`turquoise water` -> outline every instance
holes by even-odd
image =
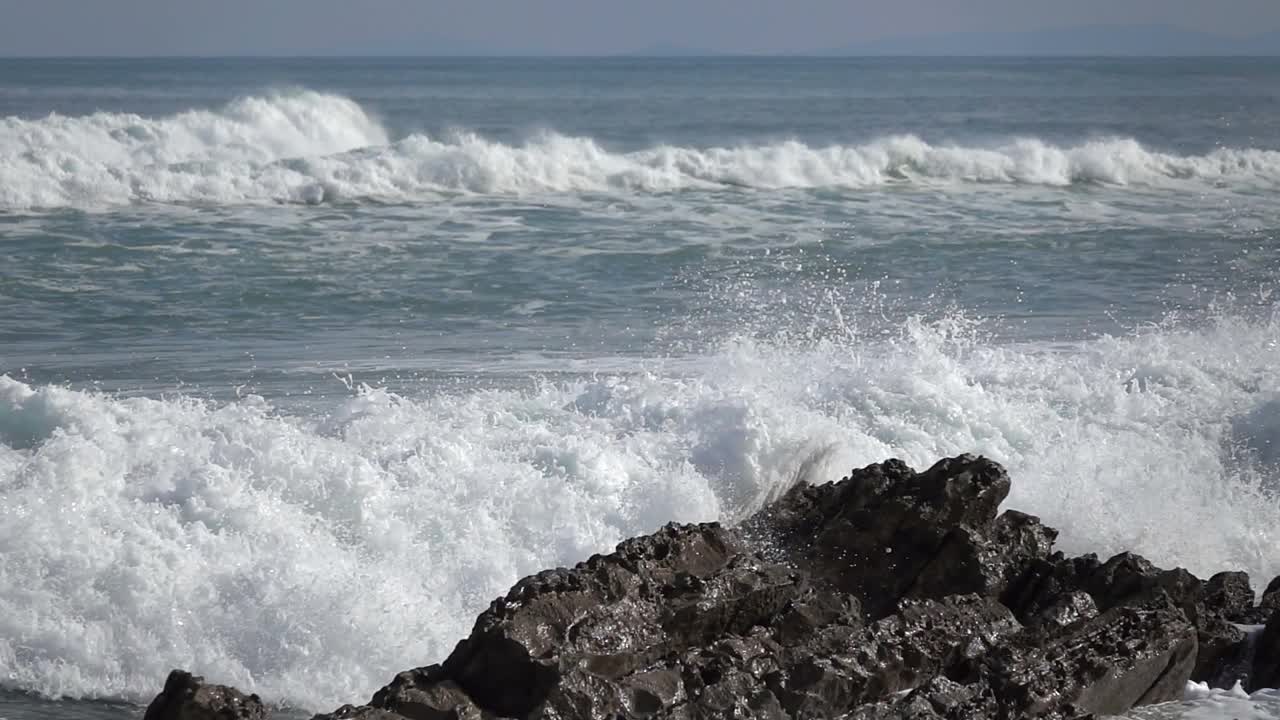
[[[488,601],[525,573],[574,561],[671,520],[735,520],[753,511],[811,467],[819,480],[892,455],[925,466],[941,454],[979,450],[1007,464],[1016,478],[1010,506],[1043,515],[1072,552],[1130,549],[1201,574],[1245,568],[1259,585],[1280,572],[1280,448],[1280,60],[1168,60],[435,60],[0,60],[0,381],[0,677],[26,712],[83,716],[33,695],[145,703],[176,665],[310,711],[366,697],[397,670],[441,659]]]

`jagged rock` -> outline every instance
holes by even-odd
[[[403,672],[397,675],[390,684],[376,692],[369,706],[392,713],[391,717],[400,716],[416,720],[484,720],[493,716],[480,710],[471,700],[468,695],[446,676],[440,666],[436,665]],[[373,716],[359,716],[361,720],[372,720]]]
[[[236,689],[221,685],[205,684],[203,678],[181,670],[173,670],[167,678],[163,689],[149,705],[144,716],[144,720],[265,720],[270,714],[257,695],[245,695]]]
[[[1280,575],[1271,581],[1265,588],[1258,606],[1268,613],[1280,610]]]
[[[1205,583],[1184,570],[1161,570],[1137,555],[1122,553],[1102,563],[1094,555],[1072,558],[1051,552],[1056,533],[1030,514],[997,510],[1009,491],[1009,478],[997,463],[968,455],[942,461],[920,474],[895,459],[855,471],[838,483],[798,486],[735,530],[712,524],[669,526],[567,569],[550,570],[523,579],[479,616],[471,632],[442,663],[401,673],[365,706],[346,706],[314,720],[548,720],[660,718],[675,720],[853,718],[859,720],[1065,718],[1125,712],[1133,706],[1178,698],[1187,679],[1276,678],[1280,670],[1280,612],[1268,626],[1251,667],[1241,631],[1228,621],[1256,611],[1243,573],[1221,573]],[[147,720],[212,716],[149,716]],[[1268,589],[1280,598],[1280,580]]]
[[[1154,566],[1142,556],[1125,552],[1111,558],[1086,579],[1085,589],[1092,595],[1100,610],[1105,611],[1124,605],[1137,605],[1152,599],[1161,594],[1166,594],[1185,614],[1194,623],[1199,616],[1203,591],[1203,582],[1184,569],[1163,570]]]
[[[689,649],[673,660],[672,665],[680,668],[687,701],[683,708],[690,717],[788,718],[775,694],[766,686],[766,680],[779,673],[781,648],[772,641],[768,630],[758,627],[748,637],[722,639],[703,649]]]
[[[894,699],[861,706],[847,716],[848,720],[964,720],[999,716],[999,706],[992,694],[989,686],[984,683],[961,684],[944,677],[934,677],[923,685]]]
[[[940,598],[951,594],[968,592],[988,596],[998,596],[1023,571],[1030,561],[1047,556],[1057,533],[1041,525],[1038,518],[1015,511],[1007,511],[998,517],[990,527],[977,530],[964,526],[957,526],[948,533],[932,558],[919,573],[906,593],[906,597]]]
[[[637,675],[676,650],[704,645],[724,635],[746,635],[756,624],[767,623],[805,593],[805,585],[794,572],[746,551],[738,536],[716,524],[678,527],[671,525],[651,536],[624,541],[610,556],[596,556],[572,570],[551,571],[527,578],[479,617],[472,635],[461,643],[443,665],[444,672],[480,706],[500,715],[523,716],[533,712],[558,689],[557,702],[574,706],[573,712],[620,713]]]
[[[939,600],[904,600],[896,613],[883,618],[857,634],[819,632],[811,642],[783,652],[783,673],[771,678],[770,687],[788,712],[797,717],[836,717],[856,707],[900,692],[911,690],[937,676],[970,677],[976,674],[978,661],[1002,638],[1022,629],[1008,609],[991,599],[969,594]]]
[[[995,648],[984,661],[988,680],[1008,717],[1038,717],[1054,712],[1073,711],[1103,715],[1120,714],[1135,706],[1179,699],[1194,665],[1197,648],[1196,630],[1168,597],[1161,597],[1140,607],[1118,606],[1090,620],[1047,633],[1034,630]]]
[[[1059,552],[1050,557],[1033,560],[1016,583],[1010,585],[1001,599],[1024,624],[1037,625],[1052,616],[1054,608],[1062,604],[1063,599],[1085,591],[1087,580],[1097,572],[1102,565],[1093,554],[1066,559]],[[1097,604],[1094,600],[1095,612]]]
[[[965,455],[941,461],[923,473],[917,473],[900,461],[892,460],[856,471],[838,483],[815,486],[797,486],[749,522],[748,529],[771,538],[802,569],[859,598],[869,618],[884,617],[904,596],[934,598],[967,593],[997,595],[1035,559],[1047,556],[1056,534],[1032,516],[1009,512],[997,522],[997,509],[1009,492],[1010,480],[1001,466],[987,459]]]
[[[1214,575],[1204,584],[1202,600],[1202,604],[1208,612],[1218,615],[1231,622],[1245,622],[1253,607],[1255,597],[1247,572],[1221,572]]]
[[[1043,610],[1036,616],[1034,625],[1039,626],[1049,625],[1059,627],[1065,627],[1081,621],[1092,619],[1098,615],[1098,608],[1092,597],[1088,593],[1081,591],[1073,591],[1061,596],[1058,600]]]
[[[1101,610],[1141,604],[1161,596],[1168,596],[1196,626],[1199,649],[1191,679],[1218,687],[1231,688],[1237,680],[1248,678],[1246,634],[1232,623],[1254,623],[1263,610],[1253,606],[1253,593],[1246,574],[1239,572],[1218,573],[1204,583],[1184,569],[1162,570],[1140,556],[1130,553],[1121,553],[1100,564],[1093,555],[1067,559],[1058,555],[1034,562],[1020,580],[1002,598],[1025,624],[1037,626],[1056,619],[1054,615],[1071,597],[1078,601],[1081,590],[1085,590]]]

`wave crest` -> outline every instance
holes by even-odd
[[[351,99],[308,91],[236,99],[217,112],[196,110],[162,118],[148,118],[133,114],[101,113],[79,117],[52,115],[35,121],[11,117],[0,120],[0,207],[88,207],[152,200],[187,202],[275,200],[271,186],[252,177],[284,158],[332,155],[363,147],[387,145],[389,138],[381,124]]]
[[[0,208],[98,207],[139,202],[222,204],[376,199],[395,202],[428,199],[443,193],[511,194],[585,192],[669,192],[692,189],[757,188],[854,189],[889,185],[983,183],[1059,186],[1102,184],[1121,186],[1169,186],[1191,183],[1273,188],[1280,180],[1280,152],[1255,149],[1220,149],[1204,155],[1178,155],[1154,152],[1133,139],[1106,139],[1065,147],[1028,137],[989,147],[932,144],[912,135],[891,136],[860,145],[810,146],[797,141],[715,148],[659,146],[632,152],[612,152],[591,139],[546,133],[519,144],[504,144],[467,132],[440,139],[416,134],[394,142],[385,128],[357,103],[339,96],[304,91],[236,100],[218,111],[190,111],[156,120],[128,114],[100,113],[83,117],[51,116],[40,120],[4,119],[0,130]]]

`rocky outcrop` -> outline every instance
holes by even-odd
[[[263,720],[270,715],[257,695],[245,695],[234,688],[205,683],[203,678],[175,669],[167,678],[163,691],[154,699],[145,712],[144,720]]]
[[[897,460],[869,466],[833,484],[796,487],[737,529],[712,524],[672,525],[567,569],[548,570],[520,581],[479,616],[473,630],[442,663],[403,672],[362,706],[347,706],[315,720],[478,720],[486,718],[761,718],[1068,718],[1124,712],[1133,706],[1177,699],[1191,677],[1228,686],[1238,680],[1256,684],[1280,681],[1280,615],[1274,612],[1277,583],[1257,606],[1246,575],[1223,572],[1204,582],[1184,570],[1163,570],[1127,552],[1103,562],[1092,556],[1068,558],[1051,550],[1056,533],[1025,513],[999,510],[1011,481],[998,463],[962,455],[918,473]],[[1273,617],[1254,644],[1238,625],[1266,614]]]
[[[838,483],[816,486],[800,485],[747,523],[746,530],[777,549],[781,556],[835,589],[858,597],[872,618],[891,612],[903,597],[939,597],[969,593],[996,597],[1024,572],[1029,563],[1048,555],[1057,532],[1040,524],[1036,518],[1011,510],[998,516],[996,511],[1010,490],[1010,480],[999,464],[983,459],[964,456],[941,461],[924,473],[917,473],[900,461],[892,460],[857,471]]]

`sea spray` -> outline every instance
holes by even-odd
[[[1042,515],[1069,552],[1132,550],[1203,575],[1238,568],[1265,579],[1280,572],[1273,458],[1234,449],[1257,442],[1280,384],[1270,346],[1277,320],[1225,317],[1195,328],[1178,327],[1050,349],[987,344],[968,322],[910,320],[889,337],[737,338],[667,374],[657,365],[650,372],[543,383],[530,390],[436,392],[415,396],[362,387],[322,416],[291,416],[258,397],[218,404],[187,398],[127,398],[0,379],[0,624],[0,661],[8,686],[55,695],[144,699],[170,666],[198,667],[212,676],[296,705],[319,709],[366,695],[397,670],[443,657],[484,605],[524,574],[578,560],[669,521],[739,520],[798,479],[832,480],[849,468],[897,456],[917,465],[962,451],[982,452],[1007,464],[1018,480],[1007,506]]]

